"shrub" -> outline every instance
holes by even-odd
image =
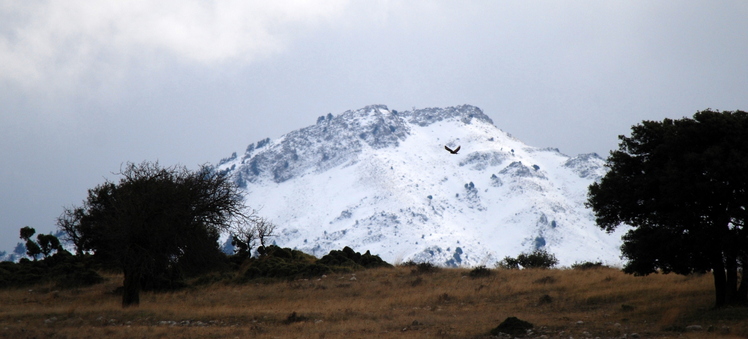
[[[603,262],[583,262],[581,263],[576,263],[571,266],[572,269],[579,270],[595,269],[605,267],[602,263]]]
[[[519,269],[520,265],[519,261],[515,258],[514,258],[507,256],[501,261],[496,264],[497,269],[498,268],[505,269]]]
[[[0,263],[0,288],[24,286],[52,282],[59,288],[74,288],[92,285],[105,281],[92,267],[92,261],[90,256],[73,256],[66,251],[58,252],[41,260],[36,261],[22,260],[18,263],[8,262],[4,262]]]
[[[260,278],[278,278],[293,279],[302,277],[306,278],[321,275],[330,272],[329,268],[317,266],[315,257],[297,250],[270,245],[262,248],[261,255],[259,258],[252,258],[246,259],[245,265],[246,268],[240,280],[248,280]]]
[[[285,321],[286,324],[291,324],[297,322],[304,322],[308,320],[309,320],[309,318],[305,316],[301,315],[298,315],[295,311],[290,314],[287,317]]]
[[[391,267],[393,266],[384,261],[377,255],[372,255],[368,250],[363,255],[346,246],[343,250],[339,251],[335,250],[330,251],[329,253],[318,260],[318,263],[333,267],[337,267],[341,266],[346,267],[350,267],[356,269],[382,267]]]
[[[558,261],[554,255],[544,250],[536,250],[529,254],[521,254],[517,257],[521,265],[525,268],[550,268],[556,265]]]
[[[227,281],[231,280],[234,276],[234,275],[228,272],[222,271],[224,272],[214,272],[205,274],[193,279],[191,285],[196,286],[200,286],[209,285],[220,282]]]
[[[346,246],[342,251],[334,250],[320,259],[297,250],[271,245],[263,248],[260,258],[249,258],[246,262],[246,268],[240,279],[245,280],[260,278],[282,278],[286,279],[307,278],[338,272],[351,272],[356,270],[377,267],[392,267],[388,263],[384,262],[379,256],[373,255],[368,251],[363,254],[354,251]]]
[[[478,266],[470,271],[469,274],[470,277],[473,278],[487,277],[491,275],[491,273],[492,273],[490,269],[486,268],[486,266]]]
[[[413,261],[414,260],[411,260],[404,262],[398,265],[398,266],[405,267],[414,267],[418,265],[419,264]]]
[[[517,258],[505,257],[501,262],[497,263],[497,267],[505,269],[533,268],[541,268],[545,269],[550,268],[556,265],[558,261],[554,255],[544,250],[538,249],[529,254],[523,253],[517,256]]]
[[[440,269],[439,268],[431,263],[427,262],[423,262],[425,263],[420,263],[416,264],[414,269],[410,271],[412,274],[416,274],[432,273],[436,272]]]
[[[63,275],[58,278],[55,285],[59,288],[75,288],[89,286],[98,284],[104,281],[105,279],[95,271],[90,269],[81,268],[68,274]]]
[[[539,305],[543,305],[552,303],[553,302],[553,298],[549,295],[548,294],[544,294],[544,295],[540,297],[537,304]]]

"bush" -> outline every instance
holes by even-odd
[[[491,275],[491,273],[492,273],[490,269],[486,268],[486,266],[478,266],[470,271],[469,274],[470,277],[473,278],[487,277]]]
[[[298,322],[304,322],[309,320],[309,318],[305,316],[301,315],[298,315],[295,311],[288,315],[284,323],[289,324],[295,323]]]
[[[420,263],[416,264],[414,269],[411,270],[411,273],[415,275],[427,273],[432,273],[436,272],[440,269],[439,268],[431,263],[427,262],[423,262],[425,263]]]
[[[497,269],[498,268],[505,269],[518,269],[520,268],[520,264],[518,259],[507,256],[501,261],[496,264]]]
[[[58,252],[41,260],[36,261],[22,260],[18,263],[8,262],[4,262],[0,263],[0,288],[26,286],[37,284],[52,282],[59,288],[74,288],[93,285],[105,281],[92,267],[92,261],[90,256],[73,256],[66,251],[58,251]]]
[[[341,266],[346,267],[350,267],[356,269],[382,267],[391,267],[393,266],[384,261],[377,255],[372,255],[368,250],[363,255],[346,246],[342,251],[333,250],[328,254],[319,259],[318,263],[330,266],[337,267]]]
[[[224,272],[214,272],[202,275],[192,280],[191,285],[194,286],[203,286],[230,280],[235,277],[231,272],[222,271]]]
[[[71,273],[63,275],[56,280],[56,286],[59,288],[76,288],[94,285],[98,284],[104,281],[105,279],[95,271],[91,269],[81,268],[76,270]]]
[[[300,251],[271,245],[263,248],[260,258],[248,258],[245,264],[246,269],[240,279],[247,280],[262,278],[280,278],[287,279],[308,278],[336,272],[351,272],[357,270],[378,267],[391,267],[391,265],[383,261],[379,256],[373,255],[368,251],[363,254],[357,252],[346,246],[342,251],[334,250],[320,259]]]
[[[548,269],[558,264],[558,261],[554,255],[544,250],[536,250],[531,253],[523,253],[516,257],[518,258],[506,257],[496,265],[500,268],[507,269],[532,268],[537,268]]]
[[[572,269],[579,270],[584,270],[601,268],[606,267],[601,263],[603,262],[584,262],[580,263],[576,263],[571,266]]]
[[[317,264],[301,260],[295,260],[292,258],[264,256],[257,259],[251,259],[250,265],[243,274],[244,279],[253,279],[265,277],[270,278],[283,278],[287,279],[306,278],[323,274],[318,272],[328,272],[331,270],[318,267],[309,270],[309,267]],[[289,252],[284,251],[278,251],[283,256]]]

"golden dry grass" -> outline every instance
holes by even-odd
[[[471,279],[465,269],[443,269],[433,273],[415,274],[407,267],[366,270],[351,274],[331,275],[325,278],[289,282],[236,284],[221,283],[169,293],[142,293],[140,308],[121,309],[121,296],[112,293],[121,283],[121,276],[109,276],[106,283],[76,290],[52,290],[46,286],[0,290],[0,337],[9,338],[377,338],[483,338],[507,317],[514,316],[535,324],[534,338],[543,335],[549,338],[589,337],[618,338],[635,333],[640,337],[733,338],[748,336],[748,308],[713,309],[713,288],[711,276],[652,275],[647,277],[634,277],[609,268],[585,270],[494,270],[489,277]],[[701,325],[702,331],[685,331],[688,325]]]

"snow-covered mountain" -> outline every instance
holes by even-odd
[[[374,105],[337,115],[320,116],[314,125],[291,132],[275,140],[265,139],[249,145],[244,153],[223,159],[215,168],[233,175],[236,182],[247,191],[247,204],[278,225],[278,236],[273,239],[280,246],[295,248],[319,256],[348,245],[359,252],[369,250],[391,263],[411,260],[449,266],[492,265],[505,257],[542,248],[556,255],[562,266],[584,261],[600,261],[615,265],[620,264],[621,231],[609,235],[595,226],[592,212],[584,207],[588,185],[605,174],[604,161],[596,153],[569,157],[556,149],[530,147],[499,129],[479,108],[469,105],[398,112],[383,105]],[[443,146],[461,147],[459,154],[450,154]]]

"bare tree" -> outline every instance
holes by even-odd
[[[86,252],[85,244],[83,242],[82,234],[78,227],[82,219],[85,215],[85,209],[81,207],[72,207],[68,208],[65,208],[62,214],[57,219],[58,228],[63,231],[62,240],[72,242],[76,251],[76,255],[81,256]]]
[[[261,217],[252,221],[256,230],[257,234],[257,238],[259,239],[261,247],[264,248],[266,247],[266,242],[269,237],[275,236],[276,225],[267,219],[262,217]]]
[[[230,231],[231,243],[235,248],[235,254],[240,256],[251,257],[252,255],[252,249],[258,237],[258,233],[256,225],[257,220],[261,219],[257,214],[257,210],[251,210],[243,222],[235,224]]]

